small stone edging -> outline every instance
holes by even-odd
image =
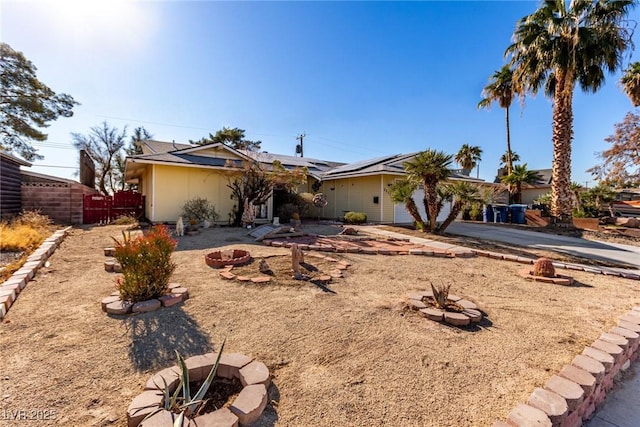
[[[324,284],[329,284],[334,277],[336,279],[345,277],[342,272],[348,269],[352,265],[349,261],[339,260],[331,257],[320,255],[310,255],[310,256],[331,262],[336,263],[336,269],[329,272],[314,279]],[[234,265],[225,265],[219,272],[220,277],[226,280],[236,280],[241,282],[264,283],[268,283],[271,281],[271,277],[267,275],[262,275],[253,277],[237,275],[232,272]]]
[[[156,299],[152,299],[135,303],[128,301],[123,301],[120,296],[120,293],[116,291],[101,301],[102,310],[109,314],[122,315],[154,311],[162,307],[170,307],[188,299],[189,297],[188,290],[178,283],[169,283],[167,286],[168,290],[166,294]]]
[[[41,267],[44,266],[49,257],[54,253],[57,248],[68,234],[72,227],[71,226],[58,230],[45,240],[27,259],[20,269],[13,273],[12,276],[0,285],[0,319],[3,319],[6,314],[21,292],[33,278]]]
[[[417,310],[421,316],[437,322],[443,322],[455,326],[466,326],[472,323],[480,323],[483,317],[483,313],[478,308],[476,304],[470,301],[453,294],[449,294],[447,299],[465,308],[462,312],[448,312],[434,307],[430,307],[421,301],[423,297],[433,297],[433,291],[418,291],[409,293],[407,295],[409,307],[413,310]]]
[[[578,264],[569,263],[565,263],[554,261],[552,265],[556,268],[578,271],[582,271],[590,273],[620,277],[635,280],[640,280],[640,275],[626,272],[621,272],[605,267],[586,266]],[[496,252],[471,249],[474,254],[479,256],[488,257],[492,259],[503,260],[525,264],[535,264],[535,259],[513,255],[500,253]]]
[[[267,389],[270,383],[270,372],[264,363],[255,361],[251,358],[241,353],[222,354],[216,373],[216,377],[230,379],[237,378],[244,387],[230,406],[196,417],[188,424],[200,427],[234,427],[251,424],[258,419],[266,407],[267,403]],[[128,427],[137,427],[145,417],[157,410],[156,414],[145,420],[144,426],[172,426],[177,415],[166,410],[159,410],[162,406],[164,396],[162,390],[165,383],[172,391],[179,385],[180,371],[177,366],[172,366],[157,373],[147,381],[143,392],[133,399],[127,410],[127,419]],[[189,381],[200,381],[206,378],[214,365],[217,357],[216,353],[209,353],[202,355],[194,356],[184,360],[189,372]]]
[[[338,247],[332,245],[322,244],[311,244],[297,243],[300,250],[307,250],[325,252],[348,253],[357,253],[373,255],[418,255],[438,257],[452,258],[456,257],[461,258],[469,258],[477,255],[471,250],[457,250],[449,251],[425,246],[425,249],[420,249],[414,248],[406,250],[384,249],[380,249],[372,247],[367,248],[355,247],[348,248]],[[277,240],[263,240],[264,245],[275,247],[291,248],[291,245],[296,242],[292,242]],[[385,241],[392,242],[410,242],[410,238],[389,238]]]
[[[205,255],[205,262],[209,267],[218,269],[223,267],[246,264],[252,259],[249,251],[237,249],[230,249],[232,250],[215,251]]]
[[[541,276],[537,276],[533,274],[533,270],[526,268],[518,271],[518,275],[523,278],[529,280],[560,285],[565,286],[572,286],[574,282],[573,277],[569,276],[556,274],[554,277]]]
[[[529,398],[526,404],[522,403],[518,405],[509,413],[506,422],[498,421],[494,423],[493,427],[533,426],[550,427],[578,427],[592,416],[597,406],[602,402],[613,387],[617,374],[628,369],[631,363],[638,359],[640,340],[640,306],[634,308],[619,318],[618,326],[613,328],[607,333],[602,333],[600,337],[573,359],[570,365],[565,365],[558,374],[551,377],[542,388],[536,388]]]

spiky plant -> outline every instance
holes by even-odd
[[[435,286],[432,284],[430,284],[432,290],[434,302],[436,307],[441,309],[445,309],[447,304],[449,292],[451,285],[441,285]]]
[[[178,413],[178,416],[174,422],[173,427],[181,427],[185,419],[198,414],[206,402],[204,398],[214,379],[226,341],[226,337],[220,346],[215,363],[211,370],[196,394],[192,396],[189,381],[189,373],[183,357],[176,351],[180,373],[180,381],[173,393],[163,377],[163,406],[154,411],[150,414],[141,422],[140,426],[143,426],[145,421],[163,409]]]
[[[547,258],[540,258],[534,262],[533,273],[534,276],[549,277],[555,277],[555,269],[553,265],[552,260]]]

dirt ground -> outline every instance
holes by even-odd
[[[228,228],[205,229],[200,235],[180,237],[174,259],[178,266],[172,280],[188,287],[191,298],[178,306],[128,317],[108,316],[100,310],[100,300],[113,292],[115,275],[104,271],[103,247],[112,245],[111,236],[119,237],[122,225],[75,229],[20,296],[0,326],[0,426],[33,425],[94,426],[126,426],[126,408],[155,371],[175,363],[174,349],[187,356],[215,350],[226,336],[228,352],[243,352],[267,364],[272,374],[268,407],[256,426],[489,426],[497,419],[504,419],[517,403],[525,401],[536,386],[541,386],[602,332],[612,327],[618,316],[640,302],[637,281],[572,271],[578,285],[569,287],[526,281],[515,274],[523,265],[484,258],[450,259],[414,256],[335,254],[331,256],[352,262],[343,279],[334,279],[330,286],[336,293],[330,294],[304,281],[297,285],[257,284],[224,280],[203,261],[206,253],[223,248],[249,249],[254,257],[288,254],[289,250],[264,246],[247,237],[245,230]],[[426,289],[429,283],[452,283],[452,292],[476,302],[489,316],[480,328],[460,329],[432,322],[405,308],[404,296],[408,291]],[[324,234],[339,232],[338,226],[312,230]],[[20,410],[30,421],[10,420]]]

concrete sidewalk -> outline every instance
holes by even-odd
[[[583,424],[584,427],[640,427],[640,364],[636,361],[631,367],[625,379],[619,384],[617,384],[613,391],[609,394],[591,419]]]
[[[484,240],[490,240],[519,246],[550,250],[579,257],[616,263],[630,266],[626,271],[640,273],[640,247],[636,246],[590,240],[579,238],[500,226],[499,224],[491,225],[460,222],[454,222],[446,229],[447,233],[471,237]]]

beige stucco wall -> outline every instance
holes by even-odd
[[[544,186],[546,187],[530,188],[522,190],[522,203],[524,204],[531,205],[534,201],[536,199],[540,196],[550,192],[551,191],[551,187]]]
[[[367,214],[367,220],[371,222],[393,222],[393,203],[385,190],[397,177],[390,175],[375,175],[369,176],[323,181],[323,190],[328,197],[329,202],[322,215],[328,218],[341,219],[346,211],[363,212]],[[378,196],[378,203],[374,203],[374,197]]]
[[[148,211],[149,219],[154,222],[176,221],[185,202],[196,197],[204,197],[214,204],[219,215],[219,222],[226,223],[235,201],[230,198],[231,190],[226,186],[227,182],[226,175],[221,170],[187,167],[179,167],[163,165],[151,165],[147,170],[151,170],[150,177],[144,180],[148,183],[143,185],[143,191],[147,196],[147,200],[152,199]]]

